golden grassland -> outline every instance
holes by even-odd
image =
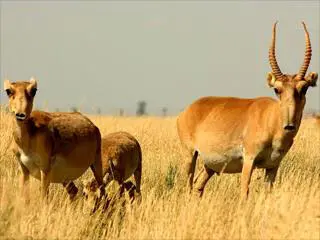
[[[125,209],[116,206],[112,212],[106,213],[97,212],[91,215],[80,194],[76,202],[70,203],[62,186],[58,184],[50,184],[49,205],[40,205],[39,181],[31,178],[31,203],[26,207],[19,195],[19,166],[8,149],[11,139],[12,123],[8,115],[1,113],[0,130],[0,239],[4,238],[83,239],[245,239],[320,239],[320,130],[311,118],[303,121],[294,145],[282,162],[276,181],[274,190],[270,195],[265,195],[263,179],[264,175],[263,170],[255,170],[250,187],[251,191],[247,203],[239,206],[240,174],[215,176],[209,181],[202,200],[188,196],[185,189],[186,181],[184,174],[183,164],[187,156],[182,152],[176,131],[175,117],[160,118],[152,117],[117,117],[89,116],[101,130],[102,135],[119,130],[131,132],[141,143],[143,154],[142,197],[141,204],[126,205]],[[81,187],[81,180],[92,178],[90,169],[75,183]],[[197,165],[198,171],[201,164],[201,158]]]

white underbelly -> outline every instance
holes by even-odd
[[[242,146],[238,146],[222,153],[214,152],[206,153],[208,152],[203,152],[199,151],[200,155],[203,160],[204,164],[209,168],[213,170],[218,173],[222,172],[229,173],[234,173],[241,172],[242,168],[243,158],[242,153],[243,155],[243,151]]]
[[[87,169],[89,167],[77,167],[73,165],[68,164],[68,163],[67,159],[57,156],[56,157],[54,161],[54,162],[51,166],[51,168],[49,174],[50,178],[50,182],[55,183],[62,183],[66,181],[69,181],[74,180],[81,176]],[[37,154],[33,154],[29,156],[25,154],[22,151],[20,158],[20,159],[22,163],[29,171],[31,175],[39,180],[41,179],[41,173],[40,173],[42,168],[40,162],[41,164],[40,158]]]
[[[40,174],[40,167],[39,169],[40,162],[40,158],[36,155],[34,154],[31,156],[26,155],[24,152],[20,152],[20,160],[23,165],[27,168],[30,174],[31,175],[36,178],[39,179],[40,179],[41,175]]]
[[[243,148],[239,146],[240,147],[235,147],[229,150],[222,153],[214,152],[207,153],[199,151],[200,155],[203,160],[205,165],[209,168],[213,170],[218,173],[222,172],[227,173],[239,173],[242,171],[243,163]],[[279,166],[281,159],[286,155],[286,151],[281,150],[277,149],[265,148],[259,155],[255,160],[255,168],[273,168]]]

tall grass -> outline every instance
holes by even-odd
[[[97,124],[103,134],[121,130],[130,132],[140,141],[143,153],[142,198],[141,204],[127,205],[125,211],[119,206],[110,214],[98,212],[91,216],[81,196],[75,202],[70,203],[62,186],[58,184],[50,184],[49,205],[40,205],[39,181],[31,178],[31,203],[26,207],[19,195],[19,168],[9,148],[11,139],[12,124],[8,115],[1,113],[0,128],[0,238],[7,238],[80,239],[239,239],[319,239],[320,233],[320,129],[310,120],[304,120],[293,147],[282,162],[276,181],[274,191],[269,195],[265,194],[263,181],[264,171],[254,170],[248,202],[243,205],[239,205],[240,174],[226,174],[215,176],[209,181],[202,199],[191,197],[185,191],[186,180],[182,166],[186,157],[181,150],[175,127],[175,118],[133,117],[113,117],[91,116],[92,120]],[[92,174],[89,169],[76,183],[80,187],[82,180],[91,178]],[[197,165],[198,170],[201,165],[201,158]]]

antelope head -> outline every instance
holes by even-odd
[[[269,61],[273,72],[268,73],[267,80],[270,87],[274,88],[275,93],[280,100],[280,104],[282,119],[282,126],[285,131],[294,131],[298,129],[306,100],[306,95],[308,88],[316,86],[316,82],[318,77],[318,74],[314,72],[310,72],[307,76],[305,76],[311,59],[312,52],[309,34],[306,26],[303,21],[302,24],[304,28],[305,34],[305,40],[306,44],[305,55],[303,63],[298,73],[290,75],[288,74],[283,74],[278,66],[275,54],[276,22],[273,26],[272,42],[270,47],[269,54]]]
[[[9,108],[10,112],[14,113],[17,120],[22,122],[23,121],[27,120],[31,113],[33,108],[33,101],[37,91],[37,81],[33,78],[31,78],[29,82],[24,81],[14,82],[10,82],[9,80],[5,80],[4,83],[4,89],[6,92],[9,99]]]

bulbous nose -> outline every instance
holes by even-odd
[[[26,116],[26,114],[22,113],[16,113],[16,119],[20,121],[21,121],[25,120]]]
[[[285,130],[290,131],[294,131],[296,129],[295,125],[291,124],[287,124],[289,125],[285,125],[284,128]]]

